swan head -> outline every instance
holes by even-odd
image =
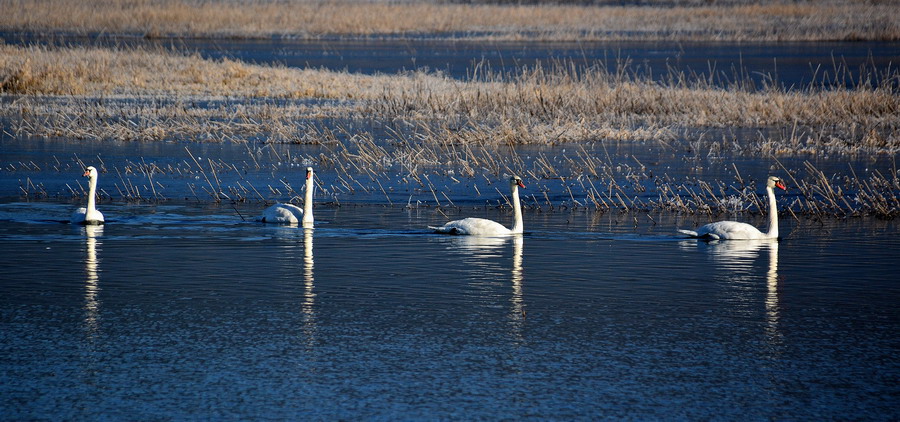
[[[786,191],[786,187],[781,179],[775,176],[769,176],[767,182],[767,188],[771,189],[776,187],[778,188]]]
[[[520,188],[524,189],[526,188],[522,180],[519,176],[512,176],[510,179],[510,183],[511,187],[513,186],[517,186]]]
[[[98,175],[98,172],[96,168],[92,166],[89,166],[85,168],[85,173],[84,171],[83,177],[87,177],[90,179],[96,179]]]
[[[307,180],[312,179],[313,175],[313,168],[311,167],[307,167],[306,172],[306,178]]]

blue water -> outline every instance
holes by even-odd
[[[511,217],[497,187],[506,169],[477,169],[476,178],[463,177],[456,165],[418,168],[421,185],[397,162],[380,169],[349,171],[316,160],[331,153],[327,146],[168,142],[164,143],[89,142],[66,139],[15,139],[0,133],[0,416],[3,420],[544,419],[900,420],[900,340],[898,222],[867,218],[815,220],[782,215],[780,243],[705,243],[674,237],[674,230],[709,223],[708,216],[590,210],[585,189],[602,180],[577,176],[581,150],[568,144],[497,150],[494,159],[525,172],[525,236],[506,240],[435,236],[425,228],[458,217],[478,216],[509,224]],[[873,56],[877,69],[896,59],[896,43],[742,45],[608,45],[504,44],[481,47],[466,43],[290,42],[203,42],[187,46],[207,56],[339,68],[369,73],[428,67],[462,78],[477,65],[505,71],[553,59],[629,57],[657,75],[667,66],[701,72],[713,58],[717,70],[744,69],[757,81],[769,81],[767,63],[777,64],[776,80],[787,85],[808,83],[817,63],[846,60],[851,69]],[[726,153],[718,158],[668,142],[597,143],[582,151],[611,172],[629,198],[657,196],[654,183],[734,182],[740,178],[752,187],[770,173],[809,180],[804,161],[834,177],[897,174],[890,155],[754,157]],[[268,201],[292,199],[309,164],[316,168],[316,228],[276,227],[253,222]],[[60,223],[84,200],[83,165],[101,167],[99,207],[109,223],[103,227],[78,227]],[[568,179],[546,178],[535,163],[541,157]],[[764,216],[743,213],[729,217],[764,227]],[[790,187],[778,200],[782,208],[800,198]],[[229,196],[215,204],[213,190]]]
[[[604,419],[836,419],[889,420],[898,418],[899,287],[893,268],[899,257],[896,222],[857,219],[823,224],[783,218],[781,243],[705,243],[673,237],[673,228],[694,225],[695,221],[659,215],[632,220],[633,215],[525,211],[526,236],[510,239],[478,239],[432,235],[424,227],[462,216],[483,216],[508,224],[510,214],[494,209],[424,209],[378,206],[318,206],[316,229],[270,226],[242,220],[235,209],[208,205],[105,205],[106,227],[75,227],[50,221],[67,218],[71,205],[52,202],[0,203],[0,411],[6,419]],[[260,212],[258,205],[237,208],[245,217]]]

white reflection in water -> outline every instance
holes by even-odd
[[[98,239],[103,233],[103,225],[87,225],[82,227],[86,240],[85,273],[85,326],[89,334],[93,336],[98,331],[99,311],[99,302],[98,298],[99,288],[99,263],[97,255]]]
[[[472,236],[452,236],[451,244],[457,249],[469,252],[475,257],[480,257],[495,256],[498,251],[507,241],[509,237],[494,237]]]
[[[768,265],[766,273],[766,295],[764,300],[766,321],[766,334],[771,344],[780,344],[781,334],[778,327],[780,315],[778,288],[778,241],[774,239],[762,239],[760,240],[740,240],[718,241],[709,242],[706,247],[711,257],[727,271],[723,274],[737,289],[744,289],[743,283],[756,281],[759,277],[754,272],[753,264],[755,260],[764,256],[764,251],[768,251]],[[696,241],[680,243],[684,247]],[[755,302],[752,298],[747,302]]]
[[[310,227],[303,228],[299,225],[282,225],[268,228],[274,232],[276,238],[280,240],[280,261],[284,263],[285,274],[281,276],[293,286],[296,278],[302,278],[302,293],[298,292],[301,300],[299,304],[300,317],[299,328],[302,333],[304,343],[310,348],[315,344],[317,331],[315,282],[314,271],[314,243],[313,239],[315,230]],[[301,242],[302,240],[302,260],[300,256]]]
[[[513,239],[513,252],[511,278],[512,288],[511,305],[512,303],[510,317],[513,322],[513,335],[520,338],[525,315],[523,292],[523,247],[524,241],[522,235],[515,235]]]
[[[769,246],[769,265],[767,273],[767,288],[766,307],[768,327],[768,331],[771,341],[776,342],[781,339],[781,335],[778,326],[780,316],[780,312],[778,292],[778,276],[777,272],[778,262],[778,241],[772,241]]]
[[[314,278],[313,230],[313,228],[304,228],[304,300],[302,309],[308,323],[314,324],[315,315],[314,305],[315,305]]]
[[[523,291],[524,272],[523,267],[523,259],[524,239],[522,235],[513,235],[498,237],[464,236],[452,236],[449,248],[468,256],[465,261],[474,275],[473,279],[478,280],[477,284],[480,289],[478,300],[486,301],[485,303],[497,304],[490,299],[498,300],[502,297],[495,292],[499,282],[509,277],[512,291],[509,296],[509,307],[510,333],[514,338],[521,339],[521,333],[526,315]],[[508,243],[512,243],[512,257],[511,264],[503,259],[503,252]],[[504,288],[503,299],[507,295]]]
[[[450,236],[449,249],[464,256],[463,261],[466,265],[467,270],[472,272],[474,284],[486,289],[490,289],[492,284],[499,280],[499,276],[507,274],[504,268],[497,265],[498,259],[502,258],[503,248],[510,238],[506,236],[498,237],[467,236]]]

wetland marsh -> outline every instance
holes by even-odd
[[[376,29],[368,39],[280,37],[239,29],[237,39],[158,39],[169,29],[127,26],[106,39],[90,35],[92,19],[82,29],[52,22],[51,38],[29,38],[49,27],[9,16],[0,29],[21,35],[0,47],[0,411],[10,419],[599,419],[896,419],[900,363],[893,352],[900,347],[900,287],[892,271],[899,258],[900,173],[896,164],[900,103],[894,16],[882,16],[859,43],[776,43],[747,24],[732,33],[657,27],[641,40],[603,42],[579,32],[542,30],[554,43],[530,44],[518,29],[468,41],[408,39]],[[764,228],[767,220],[762,183],[769,174],[782,176],[789,188],[777,195],[781,241],[709,243],[680,238],[675,231],[729,218]],[[505,179],[520,175],[525,235],[499,239],[435,235],[426,228],[462,217],[484,217],[508,225],[512,217]],[[276,200],[301,205],[306,167],[315,168],[315,229],[268,225],[254,221]],[[80,176],[87,164],[99,168],[98,207],[108,223],[98,227],[61,224],[86,201],[87,182]],[[784,35],[788,39],[819,39],[832,18],[823,17]],[[565,8],[503,8],[504,13],[569,16]],[[805,16],[815,11],[766,3],[761,8]],[[154,35],[119,44],[120,37],[144,30]],[[667,13],[698,12],[675,4]],[[325,9],[348,2],[322,2]]]

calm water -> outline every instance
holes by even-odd
[[[339,172],[334,166],[318,166],[315,157],[331,153],[327,147],[299,145],[83,142],[66,139],[13,139],[2,130],[0,150],[0,419],[112,420],[231,419],[617,419],[900,420],[900,324],[898,222],[867,219],[818,222],[783,219],[781,243],[700,243],[674,237],[674,230],[708,222],[691,217],[558,211],[569,199],[584,200],[583,180],[526,180],[529,206],[545,194],[557,211],[525,210],[526,236],[512,239],[477,239],[432,235],[424,227],[462,216],[488,217],[508,225],[511,215],[497,209],[496,173],[467,179],[440,165],[420,172],[432,187],[463,207],[435,210],[431,190],[412,182],[398,162],[378,171],[379,179]],[[448,42],[277,42],[263,41],[182,44],[207,56],[334,68],[369,73],[428,67],[462,78],[478,63],[499,71],[559,58],[591,60],[629,57],[657,75],[667,66],[703,72],[712,59],[719,71],[738,66],[760,81],[770,72],[783,84],[806,84],[818,64],[844,60],[853,68],[871,59],[879,70],[896,61],[896,43],[741,45],[678,44],[592,45],[476,44]],[[804,160],[829,175],[896,174],[892,156],[791,156],[778,159],[700,153],[680,144],[597,142],[583,150],[624,181],[629,175],[654,174],[638,183],[651,184],[660,176],[674,184],[696,180],[733,182],[738,175],[758,181],[785,166],[805,178]],[[285,183],[299,189],[306,165],[317,166],[317,226],[313,231],[253,223],[264,205],[244,190],[251,203],[213,205],[195,158],[206,167],[210,160],[235,166],[214,175],[223,193],[254,185],[269,199],[287,200]],[[101,208],[109,223],[102,228],[61,225],[80,201],[82,162],[100,166]],[[515,158],[500,151],[495,159],[531,169],[539,157],[565,172],[582,150],[564,146],[520,148]],[[152,199],[153,187],[167,201],[159,205],[124,204],[120,190],[128,188]],[[148,164],[167,170],[150,178],[140,169]],[[651,185],[645,192],[627,185],[627,195],[655,195]],[[742,214],[737,218],[764,227],[763,219]],[[790,190],[778,203],[789,204],[797,195]]]
[[[620,64],[628,64],[627,70],[659,80],[667,79],[670,69],[707,79],[711,76],[720,83],[748,80],[761,87],[773,84],[789,88],[804,87],[812,82],[827,85],[850,83],[859,78],[861,65],[881,73],[895,68],[900,58],[900,43],[896,42],[656,42],[634,41],[590,42],[494,42],[463,40],[351,40],[330,39],[310,40],[271,39],[251,40],[215,40],[203,39],[147,40],[140,37],[122,37],[103,35],[92,37],[53,36],[47,37],[0,33],[3,42],[10,44],[43,44],[115,46],[150,45],[198,53],[207,58],[219,59],[226,58],[261,64],[279,64],[291,67],[320,68],[357,73],[393,73],[423,69],[442,72],[454,78],[468,78],[489,70],[503,73],[516,72],[524,66],[546,65],[562,61],[577,67],[600,66],[614,73]],[[833,79],[840,66],[849,78]]]
[[[104,206],[109,225],[95,229],[48,222],[68,217],[72,204],[7,202],[0,205],[0,411],[6,419],[396,419],[778,419],[897,419],[900,341],[897,223],[860,220],[816,224],[783,220],[781,243],[702,243],[674,238],[671,229],[695,223],[658,215],[635,226],[630,215],[525,212],[526,236],[513,239],[478,239],[432,235],[423,228],[446,220],[434,210],[373,206],[319,207],[314,231],[244,222],[232,208],[189,205]],[[506,223],[511,216],[497,210],[450,210],[449,216],[484,216]],[[239,208],[243,216],[260,212],[257,206]]]

